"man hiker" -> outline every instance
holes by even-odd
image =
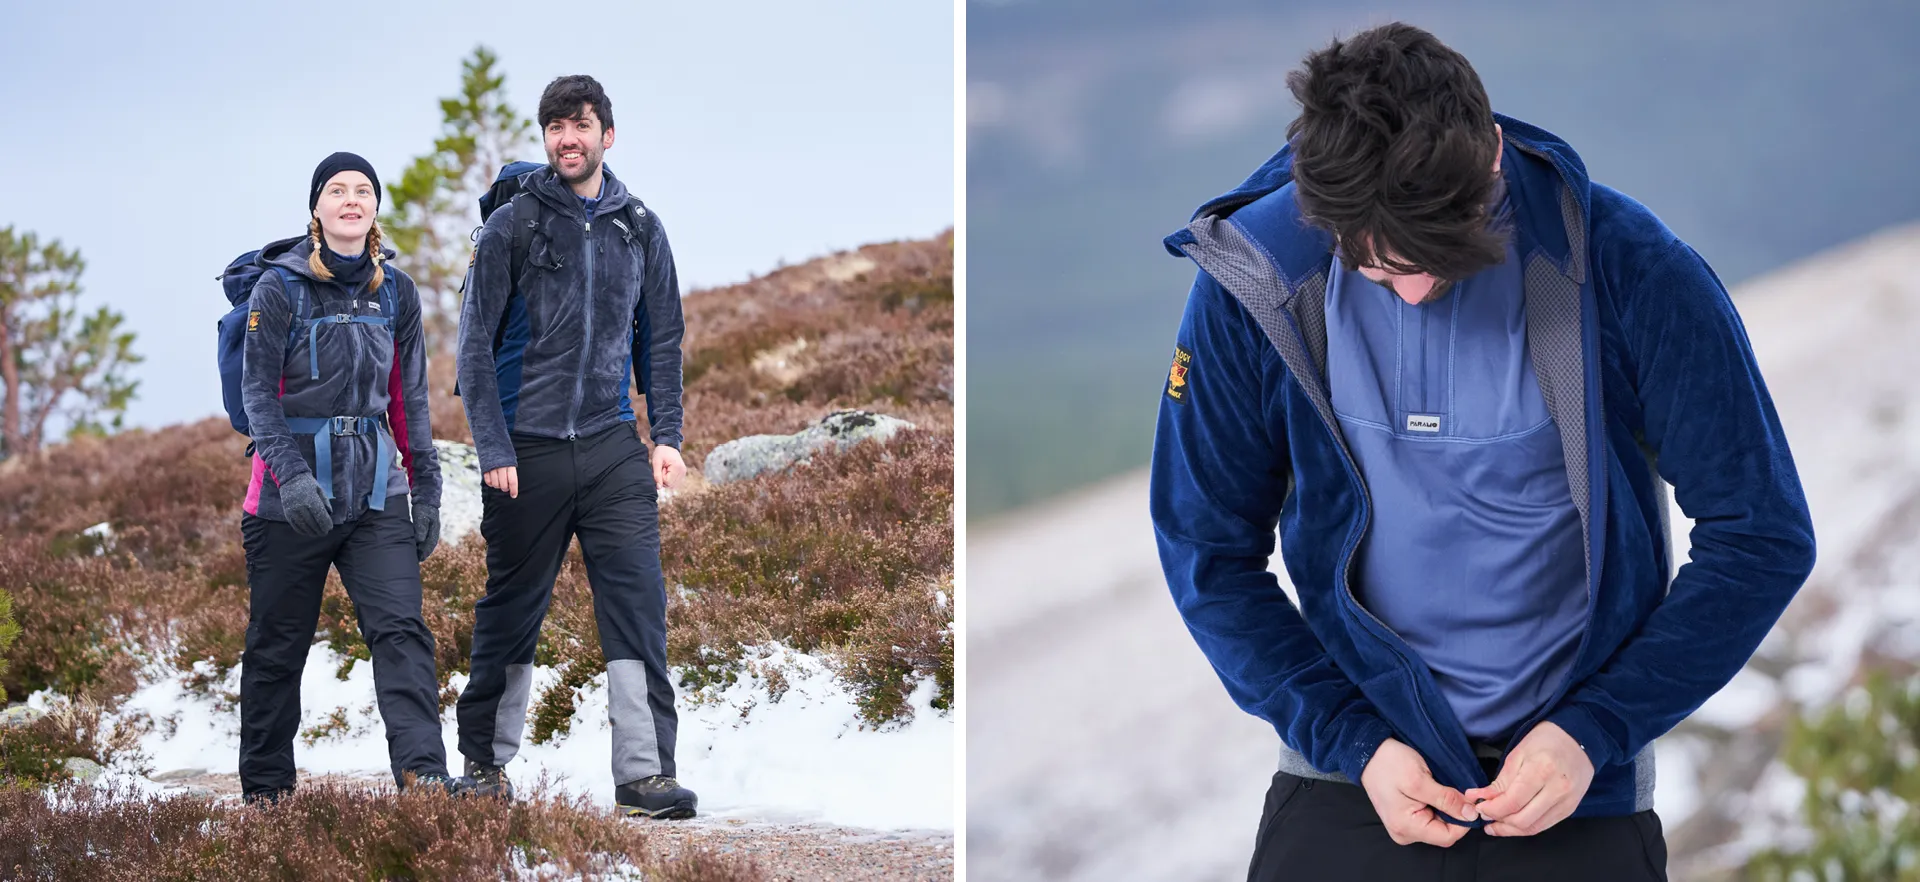
[[[1589,178],[1571,146],[1541,128],[1495,113],[1470,63],[1424,30],[1395,22],[1313,51],[1286,82],[1302,108],[1283,149],[1236,189],[1203,205],[1165,247],[1198,265],[1160,405],[1151,477],[1151,512],[1165,573],[1179,612],[1235,702],[1276,727],[1283,743],[1248,874],[1251,880],[1664,879],[1666,849],[1652,806],[1654,742],[1739,672],[1814,565],[1812,525],[1784,433],[1731,300],[1707,263],[1642,204]],[[1690,561],[1673,572],[1665,485],[1694,522]],[[1277,536],[1297,607],[1267,569]]]
[[[578,536],[591,589],[608,679],[616,803],[630,815],[681,819],[695,814],[696,794],[677,783],[674,754],[677,720],[666,658],[665,588],[660,560],[657,487],[672,488],[685,469],[681,459],[682,317],[675,267],[664,229],[601,161],[616,138],[611,104],[600,84],[589,76],[564,76],[548,85],[537,109],[548,163],[519,177],[519,194],[490,215],[479,237],[460,323],[458,378],[484,478],[482,534],[487,544],[488,590],[476,606],[470,681],[458,700],[459,747],[478,792],[512,796],[503,767],[515,756],[524,730],[536,646],[556,577],[571,541]],[[628,390],[635,374],[644,393],[653,450],[638,437]]]

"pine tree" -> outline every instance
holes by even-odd
[[[0,457],[35,453],[41,447],[49,419],[57,414],[65,419],[69,435],[101,434],[118,429],[138,384],[127,376],[126,369],[144,359],[132,352],[133,332],[123,330],[124,316],[103,306],[88,315],[77,306],[85,263],[77,251],[63,248],[57,240],[42,244],[33,232],[18,233],[10,226],[0,229],[0,385],[4,385],[4,398],[0,400]]]
[[[1789,768],[1807,784],[1801,813],[1812,838],[1805,849],[1770,849],[1754,856],[1747,868],[1749,879],[1782,880],[1915,882],[1920,879],[1920,801],[1920,677],[1895,678],[1879,672],[1816,720],[1794,720],[1783,756]]]
[[[444,127],[431,152],[416,158],[397,183],[388,186],[393,217],[384,223],[391,241],[400,252],[420,294],[428,343],[433,357],[451,357],[455,345],[462,285],[472,248],[472,235],[479,225],[476,199],[489,187],[500,166],[516,159],[538,157],[531,120],[520,116],[505,98],[505,76],[497,71],[498,57],[482,45],[463,63],[460,94],[440,100]]]

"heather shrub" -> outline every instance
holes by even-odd
[[[937,604],[938,591],[949,590],[952,564],[952,438],[907,430],[886,444],[866,444],[819,456],[783,475],[770,475],[726,485],[675,503],[663,516],[663,564],[678,588],[670,597],[669,660],[684,667],[682,684],[696,691],[725,685],[738,676],[742,660],[732,647],[778,640],[802,651],[830,650],[847,660],[843,676],[861,695],[865,721],[878,726],[903,715],[910,677],[951,675],[952,636],[941,636],[951,615]]]
[[[5,785],[32,786],[64,781],[70,777],[64,761],[69,758],[87,759],[104,766],[118,764],[124,767],[144,768],[144,756],[139,750],[138,739],[151,729],[151,720],[110,716],[104,706],[91,700],[57,700],[44,715],[29,723],[0,727],[0,790],[12,789]]]
[[[6,592],[0,589],[0,706],[7,702],[7,694],[3,684],[7,668],[6,654],[19,635],[19,628],[12,615],[12,597]]]
[[[12,540],[33,535],[48,540],[52,553],[85,556],[100,546],[79,538],[85,529],[105,521],[113,526],[112,547],[142,567],[162,570],[188,563],[200,564],[210,579],[244,585],[244,568],[239,551],[239,503],[250,471],[243,453],[247,442],[220,418],[153,431],[134,430],[107,438],[80,438],[50,448],[41,456],[14,458],[0,472],[0,534]]]
[[[0,787],[0,870],[7,878],[129,880],[289,880],[327,879],[505,880],[562,874],[581,879],[632,878],[618,868],[626,862],[656,882],[751,882],[765,877],[748,862],[698,850],[667,859],[651,852],[641,828],[586,804],[541,793],[511,804],[490,800],[456,799],[426,791],[403,793],[324,787],[304,788],[275,805],[252,807],[183,796],[149,798],[132,791],[106,792],[71,786],[57,789],[52,801],[37,791]]]
[[[133,649],[150,643],[170,604],[190,603],[201,589],[176,573],[156,572],[129,565],[124,558],[58,556],[49,552],[46,540],[26,536],[0,546],[0,587],[11,593],[19,634],[8,652],[8,667],[1,682],[9,694],[23,696],[48,687],[69,695],[108,699],[131,691],[141,658]]]

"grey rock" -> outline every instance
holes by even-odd
[[[149,779],[157,783],[165,783],[197,777],[207,774],[207,769],[192,768],[190,769],[175,769],[153,775]]]
[[[838,411],[827,416],[819,423],[793,435],[753,435],[727,442],[715,448],[705,459],[705,477],[710,484],[718,485],[778,472],[807,461],[816,453],[830,449],[841,449],[867,441],[885,441],[903,429],[914,428],[912,423],[890,416],[864,411]]]
[[[4,712],[0,712],[0,727],[23,726],[29,725],[44,716],[43,712],[24,705],[17,705],[7,708]]]
[[[435,445],[443,482],[440,514],[441,518],[441,547],[451,546],[478,529],[482,512],[481,488],[482,482],[476,450],[468,444],[436,439]]]
[[[68,772],[76,779],[82,782],[90,782],[98,778],[105,773],[105,769],[97,763],[89,759],[75,757],[71,757],[64,760],[64,765]]]

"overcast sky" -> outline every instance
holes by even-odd
[[[238,253],[304,229],[308,180],[317,161],[337,149],[363,154],[390,184],[440,132],[439,98],[457,93],[461,60],[482,43],[498,53],[512,105],[531,119],[542,87],[556,75],[589,72],[608,89],[619,136],[606,161],[661,217],[672,238],[683,290],[739,281],[779,265],[870,242],[930,236],[954,224],[953,5],[942,0],[843,0],[682,3],[335,2],[297,5],[203,2],[148,4],[67,1],[6,5],[0,45],[0,224],[58,239],[85,257],[83,308],[106,304],[124,313],[138,336],[140,392],[127,417],[132,425],[162,425],[220,412],[213,323],[228,307],[213,277]]]

